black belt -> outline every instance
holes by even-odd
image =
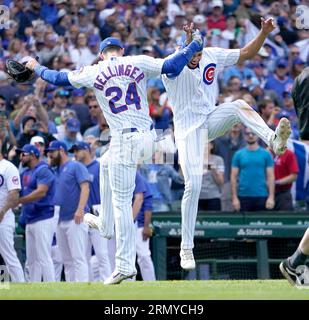
[[[122,134],[134,132],[138,132],[139,130],[136,128],[126,128],[122,130]],[[150,130],[152,130],[154,127],[152,123],[150,126]]]

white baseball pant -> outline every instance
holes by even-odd
[[[181,249],[192,249],[194,246],[193,240],[198,206],[198,201],[201,189],[203,170],[205,143],[223,135],[237,123],[241,123],[248,127],[262,139],[265,143],[269,144],[274,132],[269,128],[261,117],[243,100],[236,100],[236,101],[222,104],[216,107],[207,117],[204,124],[199,128],[192,131],[183,139],[176,139],[179,155],[179,160],[185,180],[185,189],[181,205],[182,219],[182,234]]]
[[[23,270],[20,262],[17,256],[14,246],[14,226],[8,225],[0,225],[0,253],[5,263],[11,278],[11,282],[25,282]]]
[[[89,277],[88,268],[87,256],[88,238],[88,226],[83,222],[80,224],[76,224],[74,220],[67,221],[62,221],[58,224],[57,233],[57,243],[60,250],[65,270],[66,281],[84,282],[88,282],[88,275]]]
[[[26,248],[27,264],[29,272],[29,282],[41,282],[42,278],[44,282],[55,282],[55,272],[51,254],[52,243],[54,231],[54,218],[52,218],[39,221],[26,225]]]
[[[61,253],[59,248],[58,245],[54,245],[51,249],[51,255],[55,272],[55,280],[56,282],[60,282],[61,280],[61,278],[63,266]]]
[[[151,256],[151,252],[149,246],[150,243],[149,238],[145,241],[143,239],[143,227],[136,227],[136,241],[137,261],[141,272],[142,278],[145,281],[155,281],[156,279],[153,262]]]
[[[132,200],[135,183],[137,164],[144,160],[151,158],[154,150],[154,142],[156,134],[154,130],[142,130],[138,131],[125,133],[112,131],[112,137],[108,154],[103,154],[108,156],[108,178],[103,165],[103,169],[101,165],[103,180],[100,181],[102,193],[101,191],[102,206],[99,218],[101,222],[100,233],[104,236],[110,238],[114,231],[113,219],[115,222],[116,246],[116,258],[115,256],[116,265],[115,269],[122,274],[129,275],[136,273],[135,263],[136,255],[136,232],[133,219],[132,210]],[[112,197],[111,203],[108,195],[111,191]]]
[[[102,281],[109,277],[112,271],[109,259],[108,250],[108,240],[104,238],[102,238],[98,230],[91,228],[89,230],[88,253],[88,258],[89,276],[90,282],[94,278],[92,273],[90,260],[91,258],[91,253],[92,245],[95,252],[95,256],[97,257],[100,279]]]

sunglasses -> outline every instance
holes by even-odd
[[[24,152],[22,153],[21,154],[22,157],[30,155],[31,154],[27,153]]]
[[[247,136],[252,135],[252,136],[256,136],[256,134],[252,132],[245,132],[246,137]]]
[[[95,106],[89,106],[89,109],[94,109],[92,108],[96,109],[100,106],[97,105],[93,105]]]
[[[6,106],[6,103],[2,102],[1,101],[0,106]]]

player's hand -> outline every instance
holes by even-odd
[[[144,241],[145,241],[152,236],[153,232],[152,228],[148,227],[144,227],[142,232],[143,240]]]
[[[274,19],[273,18],[269,18],[265,20],[265,19],[261,17],[261,29],[264,34],[267,35],[273,31],[276,27],[274,21]]]
[[[33,58],[31,59],[27,62],[25,66],[29,69],[32,70],[34,70],[35,66],[40,64],[38,62],[36,59]]]
[[[266,201],[266,209],[270,210],[274,208],[275,204],[274,198],[272,197],[268,197]]]
[[[236,212],[237,210],[237,212],[240,211],[240,202],[238,197],[234,197],[232,201],[233,206]]]
[[[77,209],[74,215],[74,220],[76,224],[79,224],[83,222],[84,215],[84,211],[79,209]]]
[[[183,30],[184,30],[186,34],[186,38],[185,43],[187,45],[192,41],[192,37],[193,29],[194,25],[193,22],[189,25],[187,24],[183,26]]]
[[[203,46],[203,38],[199,30],[197,28],[192,34],[192,41],[194,41],[198,42],[199,46]]]

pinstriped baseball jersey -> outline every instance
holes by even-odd
[[[188,133],[202,125],[205,121],[207,115],[215,108],[216,100],[219,91],[218,84],[218,74],[223,68],[237,63],[240,55],[240,49],[205,48],[203,51],[201,60],[197,69],[191,69],[186,66],[182,72],[176,78],[170,78],[165,75],[162,76],[164,84],[166,88],[169,102],[172,107],[174,116],[175,132],[176,138],[184,138]]]
[[[111,131],[126,128],[131,128],[148,129],[152,123],[149,113],[146,85],[148,78],[159,76],[161,72],[164,61],[163,59],[155,59],[144,55],[142,56],[114,57],[106,61],[102,61],[95,65],[85,67],[77,71],[69,72],[68,77],[71,84],[76,87],[80,87],[84,86],[93,89],[100,106],[104,114]]]

